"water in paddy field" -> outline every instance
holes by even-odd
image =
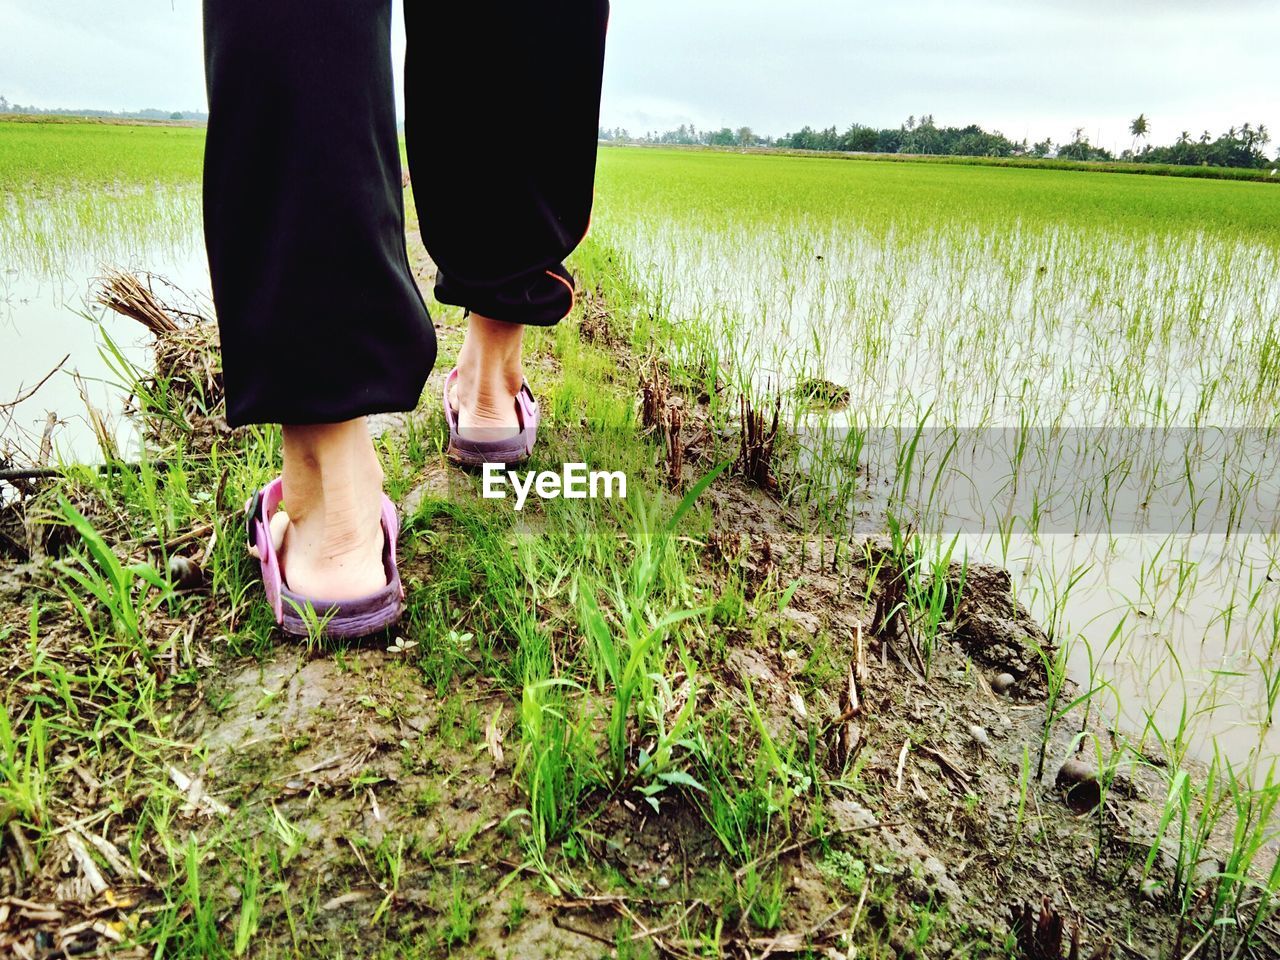
[[[0,387],[0,404],[7,404],[34,388],[51,371],[58,370],[25,401],[0,409],[0,454],[18,468],[37,461],[51,415],[52,461],[99,463],[104,459],[85,402],[103,415],[119,450],[126,453],[137,444],[137,427],[121,414],[125,393],[118,387],[121,377],[103,355],[104,334],[115,342],[131,362],[146,367],[150,334],[139,324],[91,301],[94,279],[113,269],[154,274],[207,304],[209,284],[201,230],[199,191],[193,187],[123,191],[71,191],[48,197],[10,196],[0,212]],[[164,302],[180,299],[157,283],[156,291]]]
[[[806,449],[800,460],[857,503],[854,530],[880,532],[886,508],[915,523],[924,549],[1008,567],[1019,598],[1066,649],[1071,676],[1119,726],[1160,756],[1159,738],[1179,740],[1205,760],[1217,749],[1234,764],[1268,766],[1280,749],[1280,554],[1280,245],[1193,230],[1109,230],[1056,223],[971,224],[960,220],[873,226],[798,212],[783,221],[678,222],[647,216],[604,218],[593,236],[625,255],[654,307],[677,321],[717,331],[719,356],[731,379],[760,394],[818,378],[849,389],[849,403],[839,410],[816,411],[796,401],[792,421]],[[907,452],[917,442],[910,477],[902,475]]]

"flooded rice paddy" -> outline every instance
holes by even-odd
[[[1071,675],[1117,723],[1159,757],[1212,759],[1215,750],[1237,767],[1268,768],[1280,749],[1274,722],[1280,691],[1280,521],[1280,189],[1235,183],[1174,184],[1156,178],[978,169],[942,172],[919,165],[633,152],[606,156],[594,238],[614,251],[651,308],[700,333],[681,338],[689,366],[705,368],[710,354],[723,377],[761,399],[780,396],[801,443],[796,458],[853,529],[882,530],[886,513],[912,526],[929,557],[996,561],[1011,569],[1021,598],[1064,648]],[[802,383],[820,383],[840,401],[821,407],[795,393]]]
[[[102,414],[116,447],[125,452],[137,441],[134,426],[120,415],[122,404],[118,363],[105,349],[107,337],[120,347],[126,358],[137,365],[146,362],[143,328],[93,303],[94,280],[112,269],[152,273],[196,297],[207,296],[208,280],[201,228],[199,191],[194,187],[74,189],[46,194],[9,193],[0,211],[0,349],[0,403],[27,397],[0,413],[6,455],[16,467],[37,461],[52,416],[47,453],[51,461],[100,462],[103,458],[87,405]]]

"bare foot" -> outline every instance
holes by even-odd
[[[468,331],[458,358],[458,375],[450,395],[450,403],[456,412],[459,435],[466,439],[487,441],[505,439],[517,435],[522,427],[516,412],[515,397],[521,389],[523,378],[521,358],[523,325],[494,320],[472,313]]]
[[[324,600],[338,601],[367,596],[388,584],[382,560],[384,537],[381,525],[381,499],[383,475],[364,418],[341,423],[284,427],[284,508],[290,516],[281,551],[282,576],[293,592]]]

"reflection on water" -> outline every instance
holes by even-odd
[[[9,401],[31,389],[66,357],[60,369],[29,398],[0,415],[0,453],[17,465],[29,464],[37,457],[50,413],[58,420],[52,435],[54,453],[66,461],[97,462],[102,459],[75,376],[78,372],[89,402],[107,416],[119,449],[127,450],[137,441],[133,426],[119,415],[121,393],[111,385],[119,381],[100,352],[101,341],[95,320],[134,363],[147,363],[146,336],[140,326],[90,302],[92,281],[110,268],[156,273],[194,295],[207,295],[208,277],[202,242],[198,190],[193,187],[108,192],[76,191],[49,198],[9,196],[0,217],[0,369],[0,402]]]
[[[1042,623],[1057,622],[1057,635],[1067,643],[1071,675],[1085,688],[1104,683],[1099,702],[1126,730],[1140,735],[1151,726],[1165,738],[1182,737],[1194,755],[1208,758],[1216,745],[1230,759],[1255,757],[1266,765],[1280,754],[1280,733],[1272,723],[1280,718],[1280,539],[1273,535],[1173,534],[1017,534],[1005,542],[970,534],[960,538],[972,556],[1007,565],[1020,587],[1019,597]],[[1149,733],[1146,739],[1154,750],[1157,739]]]
[[[633,257],[638,278],[675,318],[699,318],[725,334],[738,374],[761,387],[798,371],[850,386],[853,408],[868,424],[917,423],[928,410],[930,423],[969,426],[1064,423],[1070,426],[1209,424],[1227,426],[1275,421],[1276,406],[1256,391],[1261,377],[1277,383],[1275,321],[1280,312],[1280,247],[1192,233],[1100,236],[1096,230],[1011,223],[999,231],[946,220],[929,229],[881,229],[802,216],[780,225],[684,223],[653,219],[606,223],[598,233]]]
[[[721,221],[679,221],[647,212],[599,219],[594,236],[626,257],[653,310],[713,331],[720,363],[732,380],[756,391],[783,389],[801,378],[822,378],[848,388],[851,402],[839,411],[796,412],[807,467],[821,476],[816,485],[860,506],[860,528],[880,529],[886,508],[915,523],[926,543],[1011,567],[1023,602],[1066,643],[1075,680],[1095,687],[1130,732],[1178,736],[1203,758],[1217,745],[1232,759],[1270,759],[1280,752],[1270,718],[1280,693],[1280,473],[1276,440],[1280,425],[1280,245],[1185,229],[1147,232],[1016,221],[983,226],[948,218],[899,224],[842,221],[805,209],[778,223],[729,209]]]

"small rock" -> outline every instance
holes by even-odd
[[[987,732],[981,725],[975,724],[968,725],[968,731],[973,740],[983,747],[988,746],[990,742]]]
[[[820,620],[815,614],[788,607],[783,612],[784,616],[806,631],[811,634],[816,634],[820,627]]]
[[[963,895],[959,887],[947,874],[945,867],[939,859],[933,856],[927,856],[923,862],[924,871],[931,883],[932,887],[946,899],[959,902],[963,900]]]
[[[992,689],[995,693],[1003,695],[1008,693],[1012,688],[1016,682],[1016,678],[1009,672],[1002,672],[995,677],[991,684]]]
[[[188,558],[178,555],[174,555],[169,558],[167,568],[170,579],[178,589],[183,590],[195,589],[200,586],[203,580],[203,574],[199,565]]]
[[[732,650],[726,660],[726,664],[743,678],[758,687],[763,686],[775,687],[778,683],[777,676],[764,659],[757,651],[739,648]]]
[[[793,710],[799,719],[803,721],[808,718],[808,712],[803,697],[797,692],[792,691],[789,695],[789,700]]]
[[[1096,808],[1102,801],[1101,787],[1094,769],[1087,763],[1077,758],[1070,758],[1062,765],[1055,779],[1055,786],[1063,795],[1068,806],[1076,813],[1086,813]]]
[[[877,820],[870,810],[853,799],[841,798],[837,799],[829,799],[827,803],[827,815],[836,827],[842,830],[849,830],[864,829],[875,825]]]
[[[1055,784],[1060,790],[1062,789],[1097,778],[1092,766],[1077,757],[1072,757],[1065,761],[1056,775]]]

